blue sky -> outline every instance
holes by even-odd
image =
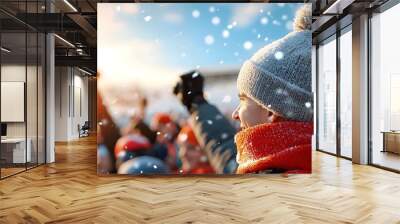
[[[99,5],[98,16],[99,70],[107,75],[111,73],[115,80],[116,75],[125,81],[129,79],[163,83],[166,81],[165,77],[172,77],[171,73],[180,73],[197,68],[210,68],[214,69],[229,67],[240,68],[243,62],[254,54],[257,50],[292,31],[292,23],[296,10],[304,4],[282,3],[182,3],[177,4],[169,3],[142,3],[138,4],[130,3],[104,3]]]

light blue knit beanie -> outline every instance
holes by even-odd
[[[294,31],[288,34],[284,37],[262,48],[243,64],[238,76],[237,83],[238,90],[242,92],[259,104],[287,119],[297,121],[313,121],[313,95],[311,87],[312,83],[311,78],[311,56],[312,34],[310,30],[311,22],[311,7],[307,4],[297,11],[294,23]]]

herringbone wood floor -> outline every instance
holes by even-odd
[[[352,165],[350,161],[340,159],[321,153],[313,153],[313,175],[293,175],[285,177],[279,175],[226,177],[189,177],[185,178],[169,177],[97,177],[96,172],[96,144],[94,136],[85,139],[67,144],[58,144],[56,150],[57,163],[40,167],[7,179],[0,181],[0,223],[173,223],[381,223],[400,223],[400,175],[367,166]]]

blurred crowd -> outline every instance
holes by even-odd
[[[194,133],[189,119],[178,118],[171,114],[162,112],[154,114],[149,125],[144,120],[147,104],[147,100],[144,96],[140,105],[139,113],[132,116],[129,126],[122,129],[116,126],[108,112],[108,110],[102,103],[101,105],[98,137],[99,141],[98,152],[98,172],[101,174],[109,174],[113,173],[124,174],[214,174],[215,171],[210,164],[207,156],[201,147]],[[114,135],[108,135],[112,131]],[[107,132],[107,136],[103,135]]]

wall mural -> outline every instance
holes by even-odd
[[[98,75],[98,174],[159,175],[173,175],[273,173],[311,173],[311,138],[313,134],[313,96],[311,88],[311,4],[294,3],[103,3],[98,5]]]

